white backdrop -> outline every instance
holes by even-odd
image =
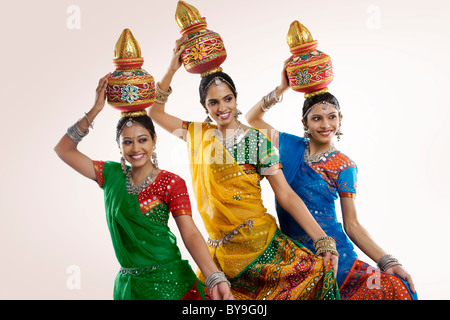
[[[413,276],[420,299],[449,299],[450,261],[446,254],[450,203],[449,171],[446,166],[450,153],[448,147],[449,102],[445,96],[449,87],[449,65],[446,60],[450,47],[450,23],[446,16],[450,6],[446,1],[325,0],[320,2],[291,0],[271,1],[267,0],[191,0],[205,18],[209,29],[220,32],[229,55],[222,68],[233,77],[237,86],[239,108],[245,113],[263,96],[279,83],[282,63],[290,55],[285,38],[290,24],[295,19],[307,26],[319,44],[318,49],[331,55],[335,74],[330,90],[340,101],[343,113],[343,137],[337,146],[359,164],[357,205],[359,218],[378,244],[398,258]],[[26,1],[19,0],[3,6],[0,22],[3,31],[1,92],[3,121],[0,127],[2,140],[0,240],[1,248],[0,272],[3,276],[0,292],[0,299],[112,299],[113,280],[119,268],[114,254],[105,219],[102,190],[61,162],[52,149],[66,130],[92,106],[98,79],[114,69],[112,62],[115,44],[123,28],[130,28],[140,45],[145,60],[143,67],[159,81],[168,66],[174,42],[180,35],[174,17],[177,1],[54,0]],[[95,122],[95,127],[80,145],[80,150],[94,159],[118,161],[120,156],[114,138],[118,112],[107,105]],[[199,77],[180,69],[173,82],[167,110],[183,119],[201,121],[206,116],[198,100]],[[159,165],[182,176],[186,181],[195,207],[184,143],[157,127]],[[278,129],[301,135],[300,113],[304,95],[291,91],[285,94],[283,102],[272,109],[266,118]],[[270,213],[275,213],[273,195],[268,183],[263,181],[263,200]],[[200,217],[194,209],[194,218],[200,230],[205,234]],[[179,239],[183,255],[197,268]],[[171,218],[171,229],[179,237],[175,223]],[[373,263],[360,252],[360,259]]]

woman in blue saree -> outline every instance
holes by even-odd
[[[246,115],[249,124],[261,130],[265,130],[275,146],[279,149],[280,159],[287,180],[291,187],[298,194],[327,235],[332,236],[336,241],[337,249],[340,254],[337,276],[341,299],[346,300],[402,300],[417,299],[412,278],[395,258],[376,244],[367,231],[359,222],[357,218],[355,202],[357,181],[357,166],[350,158],[335,148],[333,142],[335,135],[339,139],[341,134],[340,127],[342,116],[338,100],[331,94],[326,91],[307,98],[304,104],[302,121],[305,131],[305,138],[278,131],[263,119],[266,112],[281,99],[282,95],[290,86],[284,71],[288,60],[284,64],[281,84],[273,91],[259,101]],[[276,208],[281,230],[286,234],[311,249],[313,244],[310,238],[276,201]],[[363,252],[377,263],[377,269],[367,263],[359,260],[354,248],[353,243]],[[335,207],[335,201],[340,198],[344,226],[338,222]]]

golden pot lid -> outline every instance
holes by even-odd
[[[115,46],[114,54],[116,59],[141,58],[141,51],[140,47],[138,43],[129,29],[128,29],[124,29]]]
[[[293,22],[292,22],[289,29],[287,36],[287,42],[290,48],[297,46],[305,44],[314,41],[314,40],[309,30],[303,25],[298,21],[297,20]]]
[[[188,4],[187,3],[183,1],[179,1],[176,10],[175,19],[178,25],[181,29],[185,28],[195,22],[202,19],[200,12],[193,6]]]

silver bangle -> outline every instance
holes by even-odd
[[[88,123],[89,128],[93,129],[93,126],[94,122],[91,123],[88,117],[87,118],[87,114],[85,111],[84,115],[85,113],[85,117]]]
[[[212,294],[213,287],[218,284],[222,282],[227,282],[228,286],[231,287],[231,286],[230,282],[227,279],[224,272],[220,271],[216,271],[218,272],[214,272],[207,277],[205,283],[205,284],[209,289]]]
[[[266,112],[272,107],[276,104],[282,101],[283,97],[283,95],[281,95],[277,100],[276,95],[276,89],[275,89],[265,96],[262,97],[261,102],[261,109],[265,112]]]
[[[378,268],[383,271],[385,271],[390,268],[397,265],[401,265],[397,259],[391,255],[389,254],[387,254],[381,258],[377,263]]]
[[[78,124],[78,120],[74,125],[70,126],[67,130],[67,134],[72,141],[76,143],[80,142],[89,132],[89,130],[85,131],[87,132],[83,132],[79,129]]]

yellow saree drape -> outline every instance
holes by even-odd
[[[331,299],[339,297],[333,273],[324,271],[323,261],[321,257],[314,256],[309,250],[287,237],[279,231],[275,218],[267,213],[261,198],[260,177],[257,172],[248,173],[245,166],[239,165],[233,157],[215,137],[216,126],[203,123],[192,122],[188,126],[187,140],[193,186],[198,208],[209,236],[209,250],[217,266],[224,272],[232,284],[232,291],[237,299]]]

